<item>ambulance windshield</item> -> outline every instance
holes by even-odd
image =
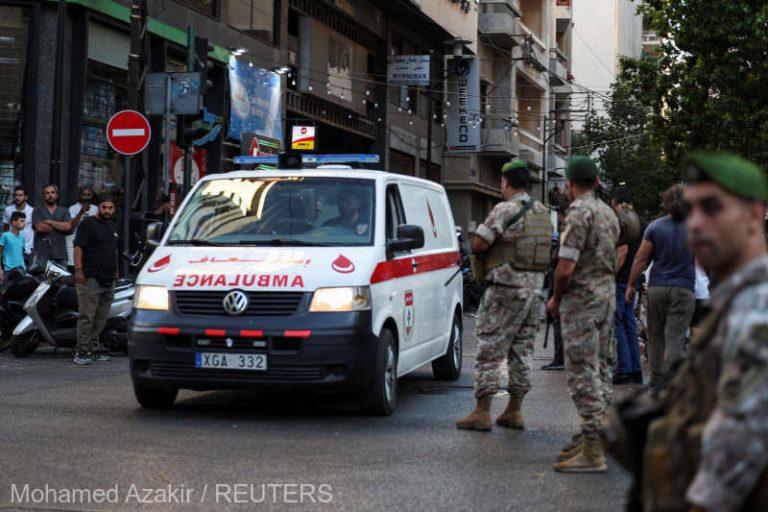
[[[374,181],[369,179],[351,179],[320,177],[224,178],[205,182],[198,188],[178,216],[167,242],[172,245],[274,245],[311,246],[364,246],[373,244]]]

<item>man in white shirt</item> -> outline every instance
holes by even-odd
[[[31,220],[34,208],[28,202],[28,192],[24,186],[19,185],[14,188],[13,199],[13,203],[4,209],[2,219],[3,231],[8,231],[10,228],[10,218],[14,211],[17,211],[25,213],[27,221],[24,228],[21,232],[25,240],[24,256],[27,269],[31,266],[33,256],[34,238],[34,233]]]
[[[69,208],[70,217],[73,219],[79,216],[81,218],[88,216],[91,217],[98,215],[98,208],[94,203],[94,193],[90,186],[84,185],[79,188],[79,201],[71,206]],[[77,226],[66,239],[68,262],[70,266],[74,264],[73,257],[73,243],[77,230]]]

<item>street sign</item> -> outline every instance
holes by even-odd
[[[111,147],[120,154],[127,155],[134,155],[144,150],[149,142],[151,134],[151,129],[149,123],[145,117],[138,112],[131,110],[124,110],[113,115],[110,119],[107,126],[107,139]]]
[[[200,72],[176,72],[172,73],[150,73],[146,75],[144,100],[145,104],[145,113],[149,115],[159,115],[166,114],[168,108],[173,115],[197,115],[201,109],[201,89],[202,85]],[[167,89],[170,84],[170,91]],[[170,101],[170,105],[166,104]]]
[[[397,55],[392,57],[391,61],[388,65],[388,82],[393,85],[422,86],[430,86],[430,55]]]

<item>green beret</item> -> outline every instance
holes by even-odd
[[[691,182],[701,181],[705,176],[731,193],[742,198],[755,200],[768,201],[768,181],[764,173],[753,163],[736,155],[722,152],[698,152],[690,155],[686,158],[687,168],[687,179]]]
[[[570,158],[565,171],[566,180],[577,182],[583,182],[595,179],[598,175],[598,170],[596,165],[592,159],[586,156],[578,155]]]
[[[528,165],[527,162],[518,158],[504,164],[501,170],[501,173],[504,174],[511,171],[519,169],[528,169]]]

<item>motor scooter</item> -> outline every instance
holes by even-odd
[[[23,307],[27,299],[34,291],[37,287],[39,281],[37,277],[25,272],[20,268],[6,272],[4,280],[0,286],[0,352],[7,349],[10,343],[14,327],[21,321],[25,314]]]
[[[16,357],[26,357],[33,353],[43,340],[55,348],[75,348],[77,340],[77,320],[79,316],[76,291],[72,274],[62,267],[49,260],[45,269],[44,278],[26,301],[23,308],[27,315],[15,326],[9,345],[10,350]],[[112,351],[127,351],[127,321],[132,309],[132,301],[135,289],[132,280],[119,280],[115,289],[115,295],[108,316],[107,322],[100,336],[100,343]]]

